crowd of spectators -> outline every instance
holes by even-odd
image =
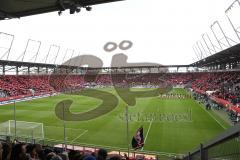
[[[204,92],[208,91],[212,91],[212,93],[211,95],[228,101],[233,103],[234,104],[240,103],[240,94],[239,90],[240,84],[240,76],[239,72],[220,72],[216,73],[207,73],[203,74],[194,80],[192,84],[192,88],[196,88],[201,91]]]
[[[187,85],[192,88],[203,93],[207,91],[213,91],[213,95],[219,98],[225,99],[230,101],[236,104],[240,102],[240,76],[239,72],[218,72],[214,73],[210,72],[203,73],[148,73],[138,74],[140,73],[132,74],[113,74],[83,75],[31,75],[33,76],[26,75],[22,75],[16,76],[12,75],[0,76],[0,92],[5,93],[6,97],[23,96],[30,96],[34,94],[37,95],[42,93],[46,93],[61,92],[72,90],[77,90],[85,88],[87,86],[109,86],[113,85],[122,87],[126,86],[149,85],[157,85],[161,86],[162,83],[165,83],[169,85]]]
[[[43,146],[39,144],[29,144],[17,142],[13,143],[1,142],[0,140],[0,160],[124,160],[122,159],[126,160],[130,159],[125,155],[121,157],[119,154],[111,154],[113,155],[108,154],[107,150],[103,149],[96,150],[95,152],[86,151],[72,150],[65,150],[61,148],[51,147],[47,146]]]
[[[6,75],[4,76],[0,76],[0,85],[1,91],[6,93],[6,96],[13,97],[21,95],[28,95],[44,93],[48,93],[53,91],[51,87],[49,85],[47,76],[32,76],[22,75],[16,76],[10,75]]]

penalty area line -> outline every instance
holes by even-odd
[[[154,119],[152,119],[148,128],[148,130],[146,136],[144,140],[144,145],[145,145],[147,138],[149,134],[149,132],[151,128],[153,120]],[[144,147],[142,147],[141,151],[143,151]]]
[[[78,139],[82,136],[87,132],[89,131],[87,130],[86,130],[74,139],[70,142],[72,143]]]

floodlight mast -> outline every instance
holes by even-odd
[[[36,54],[33,56],[35,58],[34,63],[36,60],[37,56],[38,56],[41,45],[41,41],[31,40],[33,39],[28,39],[28,41],[23,54],[22,61],[23,62],[28,48],[30,43],[31,42],[35,42],[39,44],[38,47]]]
[[[64,56],[62,60],[62,63],[64,63],[67,55],[68,51],[71,51],[71,49],[67,48],[65,52]]]
[[[203,59],[203,53],[200,47],[198,42],[196,43],[199,50],[201,54],[199,55],[201,55],[200,58]]]
[[[15,37],[14,35],[2,32],[0,32],[0,36],[1,34],[12,37],[11,43],[7,51],[1,58],[2,59],[7,53],[7,56],[6,60],[10,59],[9,58],[9,57],[12,47]]]
[[[204,47],[201,41],[199,41],[200,44],[202,48],[205,55],[206,56],[208,56],[207,52]]]
[[[216,35],[216,34],[213,29],[213,25],[211,25],[210,28],[216,40],[220,47],[220,50],[223,50],[223,48],[221,44]]]
[[[195,53],[199,60],[201,60],[201,53],[199,52],[197,47],[195,46],[197,45],[193,45],[193,49]]]
[[[212,54],[210,48],[207,43],[204,37],[205,33],[204,35],[203,33],[202,38],[204,42],[207,47],[208,50],[210,54]]]
[[[51,50],[53,47],[58,48],[57,54],[56,54],[57,56],[60,48],[61,47],[53,44],[49,47],[49,49],[47,55],[45,59],[45,63],[47,63],[47,60],[51,51]],[[55,56],[54,63],[55,65],[56,58]]]
[[[30,41],[30,39],[28,39],[28,41],[23,54],[22,61],[23,63],[25,56],[26,52]]]
[[[34,62],[35,64],[37,59],[41,46],[41,41],[37,41],[39,44],[37,52],[35,56]]]
[[[211,26],[212,32],[213,30],[214,25],[218,25],[218,26],[224,37],[230,48],[232,46],[229,41],[228,38],[222,28],[219,22],[217,21],[215,21]],[[220,44],[221,42],[221,41],[217,39],[219,42]],[[224,45],[226,46],[225,43]],[[215,33],[214,32],[214,34],[215,34]]]
[[[200,60],[203,58],[201,50],[199,52],[199,47],[197,45],[195,48],[199,55]]]
[[[58,57],[60,49],[60,46],[56,46],[58,47],[58,50],[54,60],[54,66],[56,63],[56,61]]]
[[[217,52],[216,49],[217,48],[213,43],[208,34],[209,33],[205,33],[205,34],[210,42],[213,48],[213,51],[216,53]]]
[[[197,58],[197,60],[201,60],[199,57],[199,56],[195,48],[195,46],[192,47],[195,54]]]
[[[239,33],[240,33],[236,28],[232,22],[228,14],[229,12],[237,2],[240,8],[240,1],[238,0],[236,0],[226,9],[225,14],[227,18],[235,33],[239,40],[240,42],[240,38]]]

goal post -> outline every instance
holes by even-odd
[[[43,123],[32,122],[24,121],[16,121],[16,124],[14,120],[10,120],[2,123],[0,123],[0,135],[3,136],[11,136],[11,137],[15,136],[15,131],[16,133],[16,137],[26,138],[37,139],[43,140],[44,138],[44,130]],[[15,128],[16,125],[16,129]]]

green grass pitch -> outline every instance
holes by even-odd
[[[182,154],[190,151],[201,143],[213,138],[230,126],[211,111],[206,111],[203,106],[202,106],[192,99],[177,100],[179,99],[162,99],[158,97],[154,97],[150,98],[138,98],[136,106],[129,107],[129,115],[133,116],[129,121],[129,140],[131,141],[132,137],[137,129],[142,125],[144,128],[145,144],[143,151],[149,151],[165,153],[173,153]],[[118,107],[108,114],[92,120],[83,122],[66,122],[66,133],[68,143],[75,143],[114,147],[127,149],[126,122],[123,118],[125,113],[125,103],[119,98],[119,102]],[[45,139],[50,139],[63,141],[63,122],[56,117],[54,110],[57,103],[64,99],[72,99],[74,102],[70,110],[75,113],[89,110],[96,107],[100,102],[100,100],[76,95],[60,95],[57,96],[16,103],[17,113],[16,119],[20,121],[39,122],[44,124]],[[0,123],[13,119],[13,104],[0,106]],[[163,118],[161,119],[151,119],[148,121],[143,119],[152,114],[156,116],[177,115],[191,115],[190,119],[186,120],[175,120]],[[173,89],[172,92],[175,92],[184,94],[187,92],[183,89]],[[102,90],[110,92],[116,95],[116,93],[113,88],[100,89]],[[140,117],[136,118],[136,114],[141,115]]]

